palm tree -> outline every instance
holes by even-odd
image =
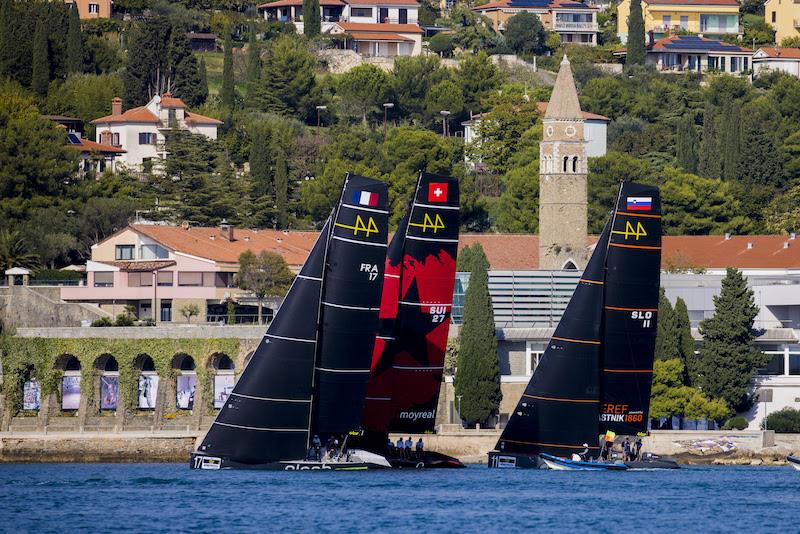
[[[28,248],[19,231],[5,229],[0,231],[0,267],[4,270],[14,267],[31,268],[36,268],[39,264],[39,259],[37,255],[29,252]]]

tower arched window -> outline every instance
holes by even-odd
[[[563,161],[563,165],[562,172],[566,173],[568,172],[569,156],[564,156]]]
[[[572,160],[572,171],[573,173],[577,173],[578,171],[578,157],[576,156],[574,156]]]

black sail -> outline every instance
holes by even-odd
[[[199,451],[229,458],[237,462],[253,464],[279,460],[290,460],[304,457],[308,445],[319,306],[326,249],[332,225],[328,220],[302,269],[294,281],[274,319],[224,405],[202,441]]]
[[[318,434],[340,434],[359,429],[370,370],[370,363],[377,330],[388,233],[388,188],[385,182],[348,174],[340,203],[335,214],[325,265],[325,279],[322,296],[318,353],[316,365],[312,429]]]
[[[607,270],[605,283],[604,322],[601,380],[601,431],[610,430],[620,434],[631,435],[646,431],[651,390],[660,277],[661,239],[661,211],[659,190],[655,187],[627,182],[623,182],[613,218],[613,225],[606,261]]]
[[[610,233],[610,222],[603,231],[585,270],[536,370],[508,422],[495,448],[502,452],[535,455],[541,452],[563,457],[582,450],[585,442],[593,452],[597,450],[599,406],[599,368],[601,341],[601,323],[603,311],[603,289],[605,256]]]

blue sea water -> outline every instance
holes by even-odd
[[[0,464],[0,531],[5,532],[212,532],[338,531],[357,532],[514,532],[518,531],[615,533],[620,532],[800,532],[800,473],[786,467],[691,467],[676,471],[626,472],[565,472],[522,470],[491,470],[479,465],[460,470],[338,472],[193,471],[185,464]]]

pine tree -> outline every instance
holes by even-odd
[[[687,114],[679,119],[677,137],[676,152],[677,164],[684,170],[691,173],[696,173],[698,164],[697,143],[697,136],[695,131],[693,115]]]
[[[288,220],[287,210],[288,212],[288,172],[285,154],[281,147],[277,147],[275,159],[275,201],[277,216],[277,229],[286,229]]]
[[[717,115],[715,106],[707,101],[704,113],[702,135],[697,173],[701,176],[708,178],[720,178],[721,170],[720,154],[718,148],[716,122],[717,124]]]
[[[174,95],[181,99],[190,107],[199,106],[204,102],[200,72],[196,58],[192,52],[188,38],[184,32],[176,30],[172,32],[169,55],[170,61],[169,73],[172,84]]]
[[[202,103],[207,100],[209,92],[208,88],[207,73],[206,63],[204,58],[205,57],[201,56],[198,68],[199,78],[198,96],[202,99]]]
[[[31,87],[35,93],[41,96],[46,96],[50,79],[50,67],[48,49],[48,38],[44,21],[41,19],[37,23],[33,41],[32,74]]]
[[[659,300],[657,316],[657,329],[655,353],[655,358],[659,360],[668,360],[678,356],[678,349],[676,345],[677,332],[675,326],[675,318],[673,308],[670,302],[666,297],[664,289],[660,288]]]
[[[686,371],[686,384],[691,386],[696,382],[697,366],[697,357],[694,352],[695,344],[691,332],[691,325],[686,304],[682,297],[677,297],[672,317],[675,336],[674,342],[677,347],[679,355],[684,363]]]
[[[626,65],[644,65],[646,56],[645,39],[645,30],[641,4],[641,0],[631,0],[628,24],[627,56]]]
[[[456,395],[461,396],[460,415],[468,424],[485,423],[496,412],[502,399],[495,327],[492,304],[488,288],[488,261],[481,247],[474,252],[469,283],[465,296],[464,313],[464,322],[461,329],[457,371],[454,383]]]
[[[69,12],[69,20],[67,36],[67,68],[68,74],[82,72],[83,68],[83,57],[82,40],[80,22],[77,5],[72,3],[68,8]]]
[[[317,36],[321,33],[321,20],[319,0],[303,0],[302,12],[304,28],[303,31],[306,36],[310,38]]]
[[[715,312],[714,316],[700,322],[700,333],[703,337],[698,364],[698,384],[706,395],[712,398],[721,397],[738,412],[748,408],[750,403],[749,386],[758,369],[767,363],[768,359],[755,345],[755,337],[753,328],[754,320],[759,311],[754,302],[753,291],[748,288],[746,279],[738,270],[729,268],[723,281],[720,294],[714,298]]]
[[[223,107],[232,110],[235,104],[235,86],[233,68],[233,46],[230,31],[226,30],[225,32],[224,49],[222,85],[220,95]]]

